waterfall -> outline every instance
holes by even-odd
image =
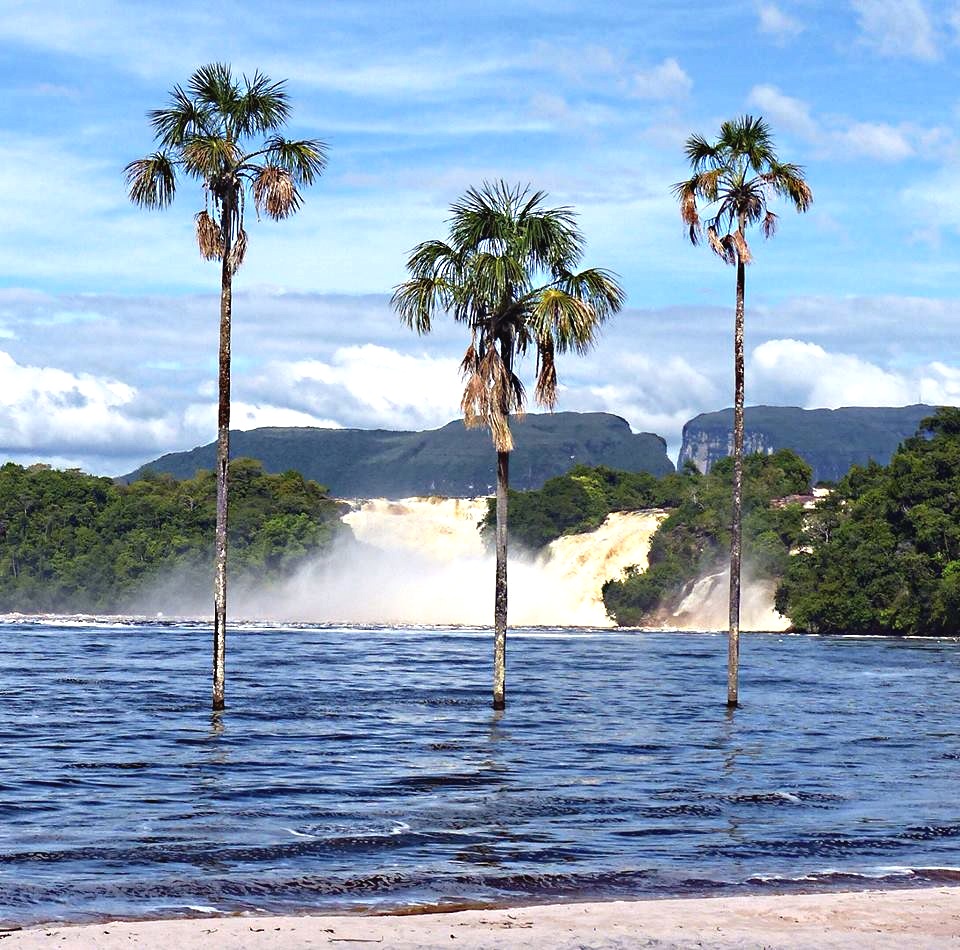
[[[233,612],[238,618],[340,623],[491,625],[493,614],[494,558],[486,549],[477,526],[487,511],[487,499],[409,498],[398,500],[374,499],[356,502],[344,519],[357,541],[338,545],[331,554],[302,567],[293,577],[274,586],[235,590]],[[509,567],[509,623],[515,626],[613,627],[602,603],[601,590],[604,581],[618,577],[632,564],[646,569],[651,538],[669,512],[653,510],[611,513],[595,531],[558,538],[535,557],[513,547]],[[684,630],[724,630],[727,625],[727,575],[719,572],[694,581],[676,611],[660,614],[655,626]],[[744,577],[742,600],[742,630],[784,630],[790,623],[773,610],[773,584]]]
[[[477,525],[486,511],[486,499],[411,498],[399,500],[374,499],[360,502],[343,518],[360,544],[337,547],[331,556],[314,562],[278,586],[257,592],[237,591],[236,616],[323,622],[490,625],[493,613],[493,554],[485,550]],[[613,512],[595,532],[559,538],[535,558],[515,550],[509,565],[509,616],[511,625],[582,626],[613,626],[603,607],[600,591],[603,583],[634,563],[645,567],[650,540],[666,511]]]

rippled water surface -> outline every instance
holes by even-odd
[[[715,635],[554,630],[510,634],[507,711],[499,716],[489,709],[490,637],[482,631],[242,627],[229,634],[227,712],[215,720],[208,711],[209,631],[203,624],[72,624],[0,622],[0,920],[26,921],[259,909],[377,908],[451,901],[490,902],[694,893],[723,889],[960,881],[960,724],[960,645],[956,641],[744,636],[741,710],[725,711],[725,638]]]

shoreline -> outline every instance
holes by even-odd
[[[198,950],[212,946],[280,950],[304,947],[367,944],[409,950],[444,946],[472,950],[483,948],[614,948],[762,947],[789,950],[848,947],[895,948],[960,948],[960,886],[788,894],[646,899],[530,905],[504,908],[376,915],[345,914],[202,917],[66,925],[50,924],[12,931],[0,930],[3,950],[55,947],[107,950],[128,947]]]

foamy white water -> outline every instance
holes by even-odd
[[[250,594],[239,591],[233,606],[238,616],[328,622],[407,624],[487,624],[493,613],[494,556],[486,550],[477,527],[486,510],[486,499],[411,498],[394,501],[376,499],[364,501],[344,518],[364,547],[360,551],[345,546],[327,559],[313,563],[280,586]],[[536,558],[515,555],[509,562],[509,614],[512,625],[613,626],[603,607],[600,590],[605,580],[617,577],[630,565],[646,566],[651,537],[667,512],[657,510],[611,514],[597,531],[558,539]]]
[[[727,629],[729,617],[729,570],[700,577],[692,586],[677,608],[665,621],[671,629],[701,631]],[[740,614],[740,627],[745,631],[782,632],[790,628],[790,620],[776,611],[774,607],[775,582],[753,580],[746,574],[742,580]]]

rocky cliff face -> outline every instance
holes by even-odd
[[[813,467],[813,481],[835,481],[843,476],[853,464],[866,465],[871,459],[886,465],[900,443],[915,433],[921,420],[933,414],[935,407],[920,405],[894,408],[845,407],[834,410],[806,410],[795,407],[752,406],[746,408],[744,448],[747,453],[761,452],[768,454],[782,448],[793,449]],[[698,415],[684,426],[679,465],[692,460],[702,472],[707,472],[714,463],[732,453],[732,409]]]

